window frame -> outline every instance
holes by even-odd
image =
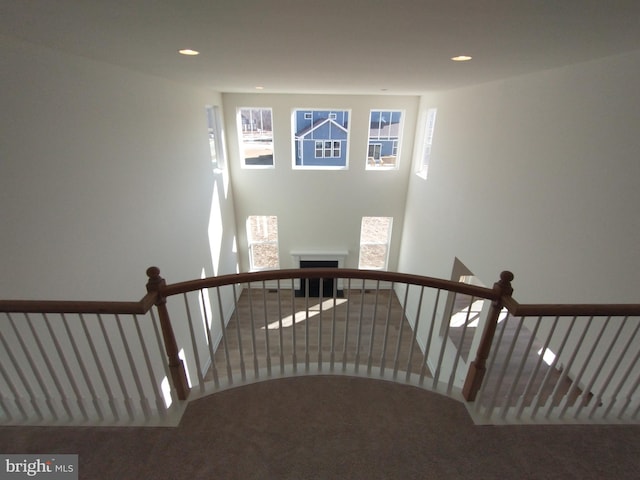
[[[219,172],[225,169],[226,165],[226,150],[224,142],[222,117],[220,107],[216,105],[205,105],[205,109],[207,121],[207,125],[209,136],[209,145],[212,164],[215,172]]]
[[[435,126],[437,119],[437,107],[430,107],[424,111],[424,118],[422,122],[423,127],[422,130],[421,146],[419,156],[417,160],[416,175],[422,179],[427,180],[429,167],[431,160],[431,156]]]
[[[307,108],[297,107],[292,109],[291,117],[292,143],[292,170],[349,170],[349,153],[351,110],[342,108]],[[328,123],[330,131],[336,127],[337,137],[330,134],[329,138],[314,138],[314,131]],[[345,164],[322,164],[324,159],[329,160],[342,160]],[[322,142],[322,149],[319,148],[319,142]],[[310,134],[311,138],[304,138]],[[311,149],[309,142],[313,142]]]
[[[402,139],[404,131],[404,124],[406,113],[404,109],[370,109],[367,138],[367,155],[365,161],[365,169],[368,171],[394,171],[399,169]],[[389,121],[389,125],[398,124],[397,131],[397,135],[392,135],[391,127],[386,135],[380,135],[385,114],[388,114]],[[378,159],[369,155],[369,147],[373,145],[380,145],[380,158]],[[378,117],[378,135],[372,136],[372,124],[374,124],[374,115]],[[393,157],[393,163],[386,165],[382,159],[386,157]],[[390,148],[390,153],[384,154],[385,147]],[[393,122],[396,116],[398,117],[398,122]]]
[[[393,226],[393,217],[377,216],[363,216],[361,220],[358,266],[359,269],[373,270],[386,271],[388,268],[388,263],[390,252],[391,241]],[[367,242],[363,241],[363,235],[365,219],[390,219],[385,241],[369,241]],[[367,246],[385,246],[385,256],[383,265],[378,267],[376,266],[371,266],[363,265],[362,261],[363,253],[363,247]]]
[[[270,169],[275,168],[275,150],[274,133],[273,108],[269,107],[255,107],[237,107],[236,112],[236,120],[239,150],[241,161],[241,167],[247,169]],[[247,160],[254,158],[258,159],[261,157],[246,157],[245,152],[245,146],[248,142],[245,141],[244,128],[245,123],[242,121],[243,111],[247,110],[251,111],[258,110],[261,112],[268,111],[270,115],[271,125],[269,146],[271,150],[271,164],[247,163]],[[264,121],[263,113],[260,114],[261,121]],[[264,132],[264,129],[259,129],[263,132]]]
[[[249,267],[250,271],[260,271],[271,270],[280,268],[279,255],[278,217],[274,215],[248,215],[246,222],[247,246],[249,261]],[[262,218],[268,226],[270,217],[275,219],[275,240],[257,240],[253,238],[251,231],[251,218],[256,218],[258,223]],[[256,265],[255,258],[254,247],[262,245],[274,245],[277,253],[277,265]],[[267,237],[269,234],[267,231]]]

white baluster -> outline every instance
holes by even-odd
[[[624,326],[625,326],[626,318],[620,324],[606,351],[602,356],[596,369],[581,395],[576,401],[576,407],[573,415],[576,419],[583,408],[589,401],[589,396],[592,396],[591,401],[596,405],[591,408],[597,408],[599,401],[599,399],[594,398],[591,391],[596,380],[609,357],[613,348],[617,341]],[[611,321],[611,317],[608,317],[603,327],[603,331]],[[603,392],[601,388],[599,392]]]
[[[141,409],[146,420],[149,420],[151,416],[150,407],[148,400],[140,379],[137,366],[137,362],[133,357],[127,338],[125,334],[120,316],[116,313],[115,317],[116,323],[129,365],[130,371],[131,371],[135,386],[138,392],[138,396]]]
[[[395,284],[396,283],[392,282],[390,287],[387,304],[387,312],[385,322],[385,326],[384,330],[383,339],[382,351],[380,361],[380,369],[379,374],[382,378],[384,375],[386,360],[386,353],[388,342],[388,335],[391,319],[392,303],[393,295],[395,295]]]
[[[441,291],[441,289],[437,289],[433,308],[432,313],[431,321],[427,338],[425,345],[425,349],[422,362],[422,366],[420,374],[419,384],[423,385],[424,378],[428,369],[428,356],[431,348],[431,344],[433,339],[433,333],[435,329],[436,320],[437,316],[437,312]]]
[[[259,378],[259,368],[257,348],[256,344],[255,329],[254,313],[253,304],[253,295],[251,289],[251,285],[249,282],[247,285],[247,291],[249,302],[249,311],[252,348],[253,355],[254,377],[255,379]]]
[[[241,324],[238,311],[238,297],[235,284],[232,284],[232,290],[234,305],[234,313],[236,324],[236,329],[238,345],[238,349],[240,358],[240,362],[241,378],[244,382],[246,379],[246,371],[244,355],[242,340],[241,335]]]
[[[267,375],[270,377],[272,373],[271,364],[271,355],[270,344],[269,331],[268,324],[269,326],[268,316],[266,294],[266,285],[265,281],[262,281],[262,293],[263,305],[264,321],[265,341],[266,355]]]
[[[522,413],[524,408],[524,403],[531,389],[535,383],[535,380],[542,365],[545,353],[547,350],[554,332],[558,323],[559,318],[557,315],[546,338],[537,360],[533,371],[531,374],[523,392],[520,396],[516,405],[516,409],[515,418],[520,419]],[[536,331],[539,325],[543,317],[539,316],[536,326]],[[536,337],[532,334],[532,338]]]
[[[233,385],[233,379],[232,368],[230,359],[228,341],[227,343],[226,327],[224,317],[224,313],[221,295],[220,291],[220,287],[216,287],[216,295],[218,303],[218,311],[221,329],[221,332],[223,345],[226,363],[227,377],[229,385]]]
[[[115,421],[119,421],[120,417],[119,412],[112,388],[108,381],[102,362],[98,354],[93,340],[88,329],[86,321],[83,315],[79,314],[80,321],[88,343],[102,382],[103,387],[108,397],[108,401]]]
[[[413,354],[414,346],[417,340],[417,335],[419,324],[421,317],[422,307],[425,287],[421,286],[419,298],[418,303],[418,307],[413,327],[412,339],[410,344],[409,349],[407,360],[407,365],[405,377],[405,381],[409,382],[412,369],[411,363]]]
[[[150,384],[154,392],[156,407],[156,409],[160,416],[164,417],[166,414],[166,409],[164,405],[160,383],[156,381],[149,352],[140,326],[140,321],[137,315],[133,315],[133,319],[138,339],[142,350],[145,363]]]
[[[372,369],[373,357],[373,350],[375,334],[376,321],[378,304],[380,285],[379,279],[376,283],[376,287],[374,301],[374,306],[372,316],[372,322],[370,338],[369,347],[367,366],[367,374],[370,375]]]
[[[20,345],[22,352],[25,356],[40,388],[45,398],[45,402],[55,422],[59,419],[58,414],[53,405],[53,402],[45,382],[31,354],[30,350],[26,345],[22,336],[17,328],[13,319],[10,314],[6,314],[16,335],[17,340]],[[37,398],[31,390],[30,394],[32,397],[32,402],[37,402]]]
[[[183,298],[185,306],[185,311],[187,318],[187,323],[189,330],[190,338],[194,355],[194,360],[196,367],[196,374],[198,381],[200,393],[204,393],[205,389],[205,384],[203,370],[201,363],[197,337],[189,304],[189,301],[187,293],[183,293]],[[204,304],[204,298],[203,300],[202,310],[204,317],[203,327],[204,329],[211,362],[211,367],[215,380],[217,377],[217,372],[215,371],[215,367],[212,341],[208,326],[207,310]],[[201,291],[200,291],[200,298],[203,298]]]
[[[565,367],[560,378],[557,382],[553,391],[547,401],[547,408],[544,417],[549,418],[551,411],[555,408],[554,401],[560,388],[565,382],[567,380],[568,372],[570,371],[577,354],[591,325],[594,318],[592,315],[588,321],[587,326],[583,329],[578,342],[570,356],[570,358]],[[563,414],[564,410],[564,405],[569,395],[574,390],[575,382],[572,386],[567,394],[565,394],[564,398],[560,405]],[[557,417],[561,418],[562,414]]]
[[[538,317],[534,329],[529,335],[529,339],[524,351],[514,379],[513,379],[508,391],[507,396],[499,414],[499,417],[504,419],[508,410],[511,406],[513,395],[519,383],[523,371],[528,359],[534,341],[541,322],[541,317]],[[525,321],[526,317],[522,316],[521,322]],[[514,346],[517,339],[517,337],[514,341]],[[543,357],[544,351],[540,356]]]
[[[132,398],[129,392],[121,370],[110,339],[106,330],[102,317],[99,313],[97,316],[99,324],[111,361],[120,388],[123,395],[125,408],[131,421],[135,420],[135,416]]]
[[[75,394],[76,402],[82,415],[84,421],[88,421],[89,417],[85,407],[84,398],[81,392],[64,353],[64,349],[62,348],[46,314],[42,314],[44,320],[49,332],[50,337],[60,358],[64,370],[72,388]],[[62,402],[66,402],[65,398]],[[70,418],[73,418],[70,413]]]

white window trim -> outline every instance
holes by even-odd
[[[401,149],[401,142],[404,131],[404,123],[406,115],[406,111],[402,109],[370,109],[369,114],[369,126],[368,135],[367,154],[365,166],[365,170],[370,171],[395,171],[399,169]],[[385,136],[379,136],[381,135],[371,137],[370,134],[371,116],[372,112],[387,112],[391,113],[400,112],[400,118],[398,136],[393,136],[389,135]],[[379,141],[394,141],[395,161],[394,165],[376,165],[378,164],[371,165],[369,161],[368,149],[368,145],[376,143]]]
[[[387,232],[387,237],[385,242],[360,242],[359,247],[359,251],[358,268],[361,269],[373,270],[386,271],[388,268],[388,261],[390,252],[390,248],[391,238],[393,226],[393,217],[382,217],[385,218],[390,218],[390,224],[389,228]],[[386,248],[386,253],[384,262],[384,266],[378,267],[362,266],[361,262],[362,246],[379,246],[383,244]]]
[[[250,271],[262,271],[275,269],[279,268],[279,258],[278,261],[278,266],[256,266],[254,260],[254,253],[253,251],[254,247],[264,245],[274,245],[278,251],[279,241],[251,241],[251,239],[248,243],[249,256],[250,262]]]
[[[272,215],[251,215],[247,217],[246,226],[248,251],[249,257],[250,271],[262,271],[275,269],[279,268],[279,237],[274,240],[253,240],[249,226],[250,217],[269,217]],[[274,245],[278,254],[278,265],[274,266],[256,266],[254,260],[254,253],[253,251],[254,247],[260,245]],[[276,221],[277,223],[277,216]]]
[[[274,169],[276,160],[275,155],[275,143],[273,129],[275,128],[273,124],[273,108],[269,107],[260,107],[256,106],[250,107],[244,106],[246,107],[237,107],[236,112],[237,135],[238,139],[238,145],[241,162],[241,168],[246,169]],[[271,112],[272,130],[271,135],[272,157],[272,161],[271,165],[255,165],[247,164],[244,154],[244,143],[243,138],[244,126],[242,122],[241,110],[267,110]]]
[[[431,159],[431,155],[435,126],[437,115],[437,108],[433,107],[426,110],[424,114],[423,126],[423,133],[420,146],[420,148],[416,150],[420,152],[417,161],[416,175],[425,180],[427,179],[429,167]]]
[[[291,109],[291,132],[292,146],[291,150],[292,154],[292,170],[297,170],[301,171],[308,170],[349,170],[349,151],[351,128],[352,110],[343,108],[306,108],[296,107]],[[346,138],[339,140],[331,140],[334,141],[346,142],[345,162],[345,166],[323,165],[296,165],[295,161],[296,157],[296,130],[297,126],[296,121],[296,113],[299,112],[311,113],[312,116],[315,111],[329,112],[329,118],[334,120],[338,117],[336,112],[347,112],[349,120],[349,126],[345,129],[342,127],[346,132]],[[341,155],[339,155],[331,158],[337,158]],[[315,144],[314,146],[314,157],[315,155]],[[342,149],[342,143],[339,148]]]
[[[221,173],[226,167],[226,147],[224,142],[224,138],[222,126],[223,123],[220,111],[220,107],[216,105],[206,105],[205,108],[207,115],[208,130],[213,130],[208,133],[213,135],[213,145],[211,145],[211,138],[209,138],[211,150],[215,150],[215,160],[214,160],[212,151],[212,162],[215,173]]]

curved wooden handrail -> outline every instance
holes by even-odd
[[[231,274],[171,284],[161,288],[160,293],[165,297],[189,292],[205,288],[213,288],[228,285],[277,280],[308,278],[327,278],[377,280],[387,282],[403,283],[445,290],[491,300],[498,300],[498,294],[495,290],[483,287],[431,277],[394,272],[338,268],[306,268],[302,269],[287,269]]]
[[[187,400],[190,389],[183,360],[179,357],[179,351],[166,304],[167,297],[205,289],[234,285],[241,285],[273,281],[316,278],[337,279],[355,279],[351,286],[355,289],[366,288],[364,281],[383,282],[399,285],[411,285],[467,295],[480,299],[491,300],[491,306],[486,315],[485,322],[475,359],[470,364],[462,393],[466,401],[474,401],[485,374],[487,361],[501,310],[505,307],[514,317],[581,317],[606,316],[640,317],[640,304],[521,304],[513,299],[511,283],[514,277],[510,271],[503,271],[498,282],[489,288],[437,278],[396,272],[338,268],[313,268],[273,270],[223,275],[175,283],[167,285],[156,266],[147,269],[147,294],[137,302],[0,300],[0,312],[17,313],[38,313],[126,315],[144,315],[155,305],[163,337],[169,371],[178,399]],[[291,283],[283,281],[282,288],[290,288]]]
[[[140,301],[136,302],[104,301],[45,301],[23,300],[0,300],[0,312],[21,313],[52,313],[97,314],[129,315],[144,314],[154,305],[158,296],[158,292],[148,292]]]

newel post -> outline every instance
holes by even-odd
[[[492,343],[497,326],[499,315],[503,307],[502,296],[512,296],[513,290],[511,285],[514,275],[509,271],[503,271],[500,275],[500,280],[494,284],[493,290],[497,292],[497,299],[492,304],[487,316],[487,321],[481,339],[475,359],[470,365],[462,392],[464,398],[468,401],[474,401],[482,383],[486,370],[486,361],[489,355]]]
[[[186,400],[190,390],[183,362],[179,357],[179,353],[175,337],[166,305],[166,299],[160,292],[162,287],[166,285],[165,280],[161,277],[159,268],[155,267],[149,267],[146,272],[149,279],[146,286],[148,292],[158,292],[158,296],[155,303],[159,318],[165,346],[166,353],[168,358],[168,364],[174,386],[179,400]]]

